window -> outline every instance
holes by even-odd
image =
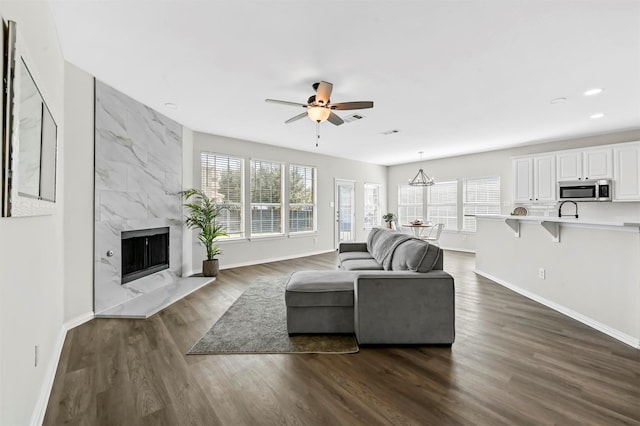
[[[463,230],[472,232],[476,232],[476,219],[473,215],[480,214],[500,214],[500,204],[501,200],[500,191],[500,177],[488,177],[490,178],[468,179],[464,181],[463,190]]]
[[[416,220],[423,220],[424,214],[423,206],[424,192],[424,188],[415,186],[405,185],[399,185],[398,192],[398,223],[402,224],[406,224]]]
[[[251,160],[251,236],[261,236],[278,234],[282,234],[282,165],[279,163],[257,160]]]
[[[223,210],[218,220],[222,224],[226,227],[228,238],[242,238],[244,233],[243,220],[243,198],[242,194],[243,180],[243,160],[240,158],[206,152],[201,152],[201,187],[208,197],[212,198],[220,202],[227,202],[231,208],[230,210]]]
[[[316,170],[312,167],[290,164],[289,167],[289,233],[315,231],[316,202],[315,188],[316,184]]]
[[[427,208],[427,219],[434,224],[439,223],[444,223],[446,230],[458,230],[457,217],[457,181],[449,181],[447,182],[438,182],[431,186],[428,191]]]
[[[364,226],[368,229],[381,225],[382,222],[381,217],[380,194],[381,188],[381,184],[365,183],[364,186]]]

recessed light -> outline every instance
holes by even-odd
[[[584,94],[586,96],[591,96],[599,94],[603,92],[603,89],[601,88],[596,88],[585,91]]]
[[[558,97],[560,98],[555,98],[550,101],[553,104],[559,103],[563,102],[567,100],[567,98],[563,97]]]
[[[597,119],[601,118],[605,116],[605,113],[595,113],[590,116],[591,119]]]
[[[164,106],[169,109],[177,109],[177,105],[174,103],[170,102],[166,102],[165,104],[164,102]]]

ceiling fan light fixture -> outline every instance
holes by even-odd
[[[317,123],[325,122],[329,117],[331,112],[328,108],[320,106],[309,106],[308,109],[308,115],[311,120]]]

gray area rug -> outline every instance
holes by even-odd
[[[286,325],[286,307],[284,298],[285,288],[288,277],[269,278],[263,277],[256,280],[223,315],[203,337],[189,350],[188,354],[225,354],[258,353],[308,353],[341,354],[359,352],[354,335],[288,335]]]

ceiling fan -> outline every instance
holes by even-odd
[[[288,105],[305,108],[306,111],[291,118],[285,121],[285,125],[307,116],[318,124],[327,120],[335,125],[340,125],[344,123],[343,119],[333,112],[333,110],[346,110],[365,109],[373,107],[373,101],[362,101],[335,103],[330,103],[330,97],[333,87],[332,83],[321,81],[313,84],[313,89],[317,92],[308,98],[307,104],[271,99],[265,99],[266,102]]]

